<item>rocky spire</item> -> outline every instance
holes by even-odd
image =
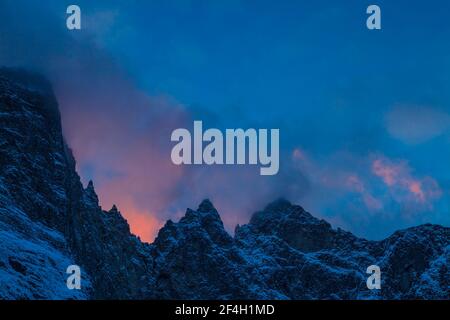
[[[197,211],[205,213],[212,212],[217,212],[216,208],[214,206],[210,200],[208,199],[204,199],[200,204],[197,210]]]
[[[98,206],[99,200],[94,188],[93,181],[91,180],[90,179],[87,186],[84,190],[86,199],[92,204]]]

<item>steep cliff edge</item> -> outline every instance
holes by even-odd
[[[29,262],[29,270],[24,270],[22,276],[11,270],[9,261],[3,261],[11,277],[21,277],[26,282],[30,279],[43,283],[55,273],[54,285],[65,292],[61,295],[53,290],[44,294],[39,287],[23,297],[62,298],[68,296],[102,298],[128,298],[144,296],[142,283],[147,283],[148,247],[131,234],[127,223],[115,208],[107,212],[100,208],[92,183],[84,189],[75,170],[75,161],[63,138],[58,107],[50,86],[46,80],[34,74],[19,70],[1,69],[0,74],[0,181],[1,191],[0,206],[1,232],[17,231],[13,235],[26,239],[20,243],[15,237],[3,243],[7,246],[22,248],[16,254],[18,263],[23,260],[22,254],[35,247],[25,241],[37,242],[42,240],[42,246],[52,246],[49,250],[37,248],[43,257],[42,268],[37,275],[33,273],[33,264],[40,264],[36,261]],[[89,275],[90,286],[80,292],[68,290],[65,285],[66,269],[69,264],[81,265]],[[47,232],[52,236],[30,233],[35,227],[42,233]],[[58,264],[57,271],[50,268],[54,259]],[[11,292],[6,295],[15,298],[20,297],[19,293]],[[51,253],[56,253],[64,258],[51,259]],[[0,257],[4,260],[8,260],[9,256],[6,252]],[[0,281],[9,282],[8,277],[0,277]],[[48,267],[49,272],[43,271]]]

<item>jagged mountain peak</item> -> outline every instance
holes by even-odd
[[[97,196],[97,193],[95,191],[94,182],[91,181],[93,180],[89,180],[89,181],[85,189],[83,190],[87,193]]]
[[[288,201],[284,199],[279,199],[272,202],[265,207],[264,210],[255,212],[252,216],[249,224],[261,231],[267,232],[271,230],[268,229],[278,230],[277,225],[290,224],[290,223],[306,225],[315,225],[319,224],[330,227],[328,223],[313,216],[308,212],[304,210],[301,206],[292,204]]]
[[[112,213],[119,213],[119,211],[116,205],[114,203],[113,205],[109,211],[107,212]]]
[[[94,188],[94,184],[92,180],[89,180],[87,185],[85,189],[88,190],[92,190],[93,192]]]
[[[230,246],[233,241],[232,237],[227,233],[219,214],[212,204],[209,200],[204,200],[200,205],[198,210],[187,209],[185,215],[176,223],[171,220],[167,221],[163,228],[160,229],[156,238],[153,244],[157,252],[163,253],[173,250],[184,250],[189,247],[202,247],[205,249],[220,246]]]
[[[214,206],[210,200],[208,199],[204,199],[200,204],[197,210],[197,211],[202,212],[206,212],[204,213],[211,212],[217,212],[216,208]]]
[[[199,205],[197,210],[195,210],[188,208],[184,216],[180,219],[180,223],[183,224],[195,223],[199,223],[204,226],[209,225],[214,225],[220,229],[224,229],[223,223],[221,218],[217,210],[209,199],[204,199]]]
[[[249,223],[237,229],[234,239],[225,230],[220,215],[209,200],[204,200],[195,211],[189,208],[177,224],[169,220],[159,232],[154,244],[144,244],[130,234],[129,225],[114,205],[110,211],[101,211],[92,181],[84,189],[75,170],[75,161],[62,136],[59,118],[55,117],[58,110],[51,91],[33,84],[26,74],[0,71],[0,211],[0,276],[0,295],[2,299],[29,298],[52,299],[68,298],[157,299],[346,299],[369,298],[449,298],[450,228],[425,225],[397,232],[385,240],[371,242],[357,238],[350,233],[332,229],[326,221],[315,218],[301,207],[279,199],[253,215]],[[68,264],[79,264],[89,280],[81,293],[68,292],[65,283],[65,269]],[[372,264],[379,264],[383,272],[383,290],[375,295],[365,288],[366,268]]]
[[[266,206],[264,210],[254,213],[247,225],[237,228],[236,235],[241,239],[249,236],[266,235],[274,236],[284,241],[294,248],[298,249],[305,252],[317,251],[335,246],[338,242],[343,246],[358,239],[349,232],[335,231],[327,221],[315,217],[298,205],[295,205],[284,199],[279,199]]]
[[[98,196],[96,193],[92,180],[89,180],[87,187],[84,189],[84,193],[86,200],[86,201],[90,202],[92,206],[98,206],[99,201]]]
[[[261,211],[254,213],[249,223],[257,226],[261,226],[267,223],[271,224],[272,219],[273,220],[281,221],[286,220],[293,220],[297,222],[301,222],[304,224],[315,224],[320,223],[320,220],[314,217],[300,206],[298,205],[294,205],[286,199],[280,198],[270,203]]]
[[[285,211],[291,207],[293,207],[292,206],[291,202],[284,198],[279,198],[274,201],[268,204],[264,209],[264,211],[269,212],[267,211],[274,212],[281,212]]]

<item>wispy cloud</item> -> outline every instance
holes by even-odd
[[[373,230],[370,225],[384,223],[385,234],[394,229],[394,225],[408,226],[412,221],[426,221],[431,218],[430,214],[441,199],[443,192],[436,179],[430,176],[416,173],[405,159],[392,159],[375,151],[366,155],[353,154],[347,151],[338,152],[325,158],[317,158],[300,148],[295,148],[292,152],[292,161],[296,169],[302,171],[311,185],[308,192],[298,200],[315,213],[330,219],[337,219],[339,226],[349,228],[358,232],[365,230]]]
[[[428,176],[417,176],[413,174],[413,171],[406,161],[402,160],[393,161],[385,157],[377,157],[372,162],[372,171],[376,176],[380,177],[388,189],[393,199],[399,203],[414,204],[417,210],[424,209],[433,209],[433,202],[441,197],[442,192],[436,180]]]
[[[407,144],[419,144],[449,132],[450,128],[450,114],[440,109],[428,106],[408,105],[396,105],[385,115],[385,122],[387,130],[391,136]]]

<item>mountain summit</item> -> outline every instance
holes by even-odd
[[[248,224],[237,227],[234,238],[226,232],[219,214],[210,200],[204,200],[196,210],[187,209],[185,216],[177,222],[167,221],[152,244],[146,244],[130,233],[129,225],[115,205],[109,212],[101,209],[92,181],[84,189],[75,170],[75,161],[63,138],[57,103],[49,83],[40,76],[21,70],[0,69],[0,243],[0,299],[275,299],[449,299],[450,229],[436,225],[424,225],[399,231],[383,241],[370,241],[359,238],[348,232],[333,229],[326,221],[315,218],[301,207],[281,199],[270,204],[263,210],[255,213]],[[82,290],[70,290],[66,288],[67,267],[74,264],[82,267]],[[382,290],[370,290],[366,288],[367,267],[374,264],[380,266],[382,273]]]

